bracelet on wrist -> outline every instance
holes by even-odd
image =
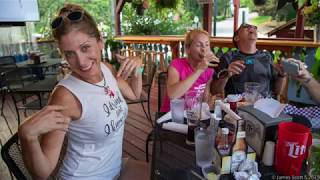
[[[310,77],[304,80],[303,83],[305,85],[307,85],[312,79],[311,75]]]
[[[229,73],[227,69],[222,69],[224,70],[219,71],[217,75],[217,77],[218,79],[225,78],[229,75]]]
[[[139,75],[143,74],[144,68],[143,66],[139,66],[141,67],[137,67],[136,70],[137,74],[141,74]]]

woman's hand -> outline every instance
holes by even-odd
[[[207,69],[209,67],[217,67],[220,61],[219,58],[216,57],[210,49],[209,51],[200,53],[200,55],[199,55],[202,60],[197,66],[197,69],[203,71]]]
[[[28,118],[20,125],[19,130],[19,134],[23,136],[23,138],[24,138],[30,141],[37,140],[40,135],[56,130],[67,131],[68,129],[71,118],[64,115],[63,115],[61,111],[66,110],[64,106],[53,105],[49,105],[47,106],[46,106],[42,109]]]
[[[217,67],[219,66],[220,60],[219,58],[215,56],[211,50],[204,56],[205,61],[209,62],[208,63],[208,67],[213,67],[211,68]]]
[[[121,65],[117,73],[117,77],[121,77],[125,80],[127,80],[129,76],[133,73],[136,78],[139,74],[142,74],[141,70],[142,66],[142,62],[141,58],[137,56],[135,57],[128,57],[122,56],[118,54],[116,54],[116,56]]]

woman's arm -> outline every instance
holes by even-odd
[[[122,94],[128,99],[132,100],[139,99],[142,91],[142,73],[140,70],[142,65],[141,60],[139,57],[133,57],[127,58],[123,56],[117,55],[118,60],[121,64],[120,68],[119,69],[117,73],[110,63],[104,63],[112,72],[115,77],[116,77],[119,88]],[[131,82],[127,82],[129,76],[131,77],[129,81]]]
[[[74,97],[69,93],[65,93],[67,90],[64,88],[58,87],[56,91],[53,93],[52,97],[49,102],[49,105],[45,107],[41,110],[33,115],[21,124],[19,128],[19,137],[21,144],[23,158],[27,168],[31,174],[35,179],[47,179],[55,168],[59,158],[65,135],[69,125],[73,113],[78,111],[73,109],[74,105]]]
[[[204,70],[198,69],[196,70],[189,76],[184,80],[182,81],[180,81],[180,76],[178,72],[174,67],[170,66],[168,69],[167,91],[168,96],[170,99],[179,98],[185,94],[188,90],[190,88],[191,88],[194,83],[199,77],[203,71]]]

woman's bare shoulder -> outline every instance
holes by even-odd
[[[77,98],[73,95],[71,91],[70,91],[66,88],[62,86],[57,86],[53,91],[50,97],[48,105],[61,105],[66,107],[66,110],[62,113],[70,117],[72,117],[72,119],[76,119],[80,118],[82,110],[82,108],[81,104]]]

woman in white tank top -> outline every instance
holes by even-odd
[[[82,7],[72,4],[66,4],[59,12],[58,16],[53,20],[51,25],[53,36],[58,43],[61,52],[73,71],[69,77],[60,81],[53,92],[48,105],[39,112],[32,116],[19,127],[19,136],[21,141],[24,161],[28,170],[35,179],[47,179],[56,167],[65,136],[69,139],[65,157],[58,175],[60,179],[93,179],[99,180],[114,179],[118,177],[121,169],[122,145],[124,125],[128,110],[124,97],[131,99],[139,99],[142,89],[142,79],[140,71],[141,65],[140,59],[117,57],[121,64],[119,71],[115,72],[110,64],[101,62],[101,54],[104,44],[94,20]],[[131,75],[131,84],[126,81]],[[41,142],[37,139],[41,136]]]

